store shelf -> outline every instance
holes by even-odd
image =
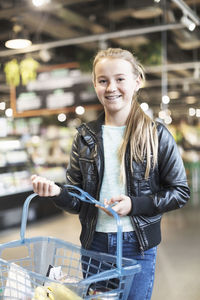
[[[29,156],[27,150],[23,145],[20,140],[19,136],[13,136],[1,138],[0,145],[0,195],[1,195],[0,199],[6,195],[12,195],[16,193],[30,191],[32,187],[30,182],[31,168]]]
[[[63,127],[55,127],[50,125],[41,132],[38,126],[38,130],[31,134],[31,130],[26,131],[26,121],[22,122],[21,119],[20,126],[20,131],[16,136],[15,134],[1,138],[0,143],[0,229],[15,226],[19,226],[21,221],[21,213],[24,202],[27,196],[33,193],[32,184],[30,179],[32,174],[37,174],[59,183],[65,183],[66,169],[68,161],[72,140],[75,130]],[[61,213],[63,212],[55,206],[54,203],[38,196],[32,205],[31,212],[29,217],[31,221],[44,218]],[[25,133],[23,133],[22,126],[24,129]]]

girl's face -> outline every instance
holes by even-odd
[[[115,58],[103,58],[99,61],[98,61],[95,67],[94,72],[95,79],[94,80],[94,85],[97,96],[99,100],[104,107],[105,113],[111,115],[121,112],[127,117],[131,108],[132,99],[135,92],[139,89],[141,80],[133,73],[133,69],[131,63],[123,59]]]

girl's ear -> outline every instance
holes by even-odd
[[[142,81],[141,76],[138,76],[136,80],[136,91],[137,91],[141,88],[143,84],[143,79]]]
[[[95,78],[94,73],[92,73],[92,82],[94,87],[96,87]]]

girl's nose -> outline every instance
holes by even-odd
[[[115,82],[111,81],[110,81],[107,86],[107,91],[111,92],[116,90],[116,86]]]

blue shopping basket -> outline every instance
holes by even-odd
[[[135,274],[139,272],[141,268],[136,260],[124,258],[122,256],[122,227],[120,218],[116,212],[109,206],[105,207],[115,217],[117,224],[117,256],[88,250],[63,240],[52,237],[38,237],[26,238],[25,235],[26,230],[29,206],[30,202],[38,195],[34,193],[27,197],[23,206],[20,234],[20,239],[0,245],[0,299],[18,299],[29,300],[33,298],[35,288],[54,281],[46,276],[49,266],[60,267],[64,275],[65,279],[62,283],[63,284],[83,299],[121,299],[126,300],[128,296]],[[78,198],[82,201],[87,202],[93,205],[97,204],[103,207],[105,206],[78,187],[67,185],[66,187],[71,195]]]

